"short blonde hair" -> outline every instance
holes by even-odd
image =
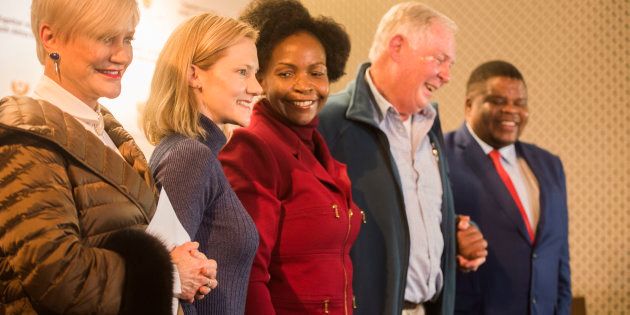
[[[417,43],[416,38],[422,38],[418,34],[425,35],[428,28],[432,23],[437,22],[442,23],[453,32],[457,31],[456,23],[445,15],[437,11],[422,3],[413,1],[396,4],[384,15],[379,23],[369,54],[369,61],[375,61],[378,57],[386,48],[390,39],[398,33],[414,41],[415,46]]]
[[[78,34],[83,34],[95,38],[104,38],[118,35],[126,32],[130,24],[134,29],[139,20],[139,11],[136,0],[33,0],[31,7],[31,26],[36,42],[37,55],[40,63],[44,64],[47,53],[39,37],[39,28],[44,23],[49,25],[61,40],[68,41]]]
[[[210,13],[205,13],[192,17],[183,23],[172,33],[162,50],[157,61],[151,85],[151,91],[143,115],[143,130],[148,139],[152,144],[156,144],[163,138],[172,133],[179,133],[191,138],[207,136],[199,124],[199,106],[188,83],[189,70],[192,65],[196,65],[203,70],[207,70],[224,55],[226,49],[234,45],[243,38],[250,38],[255,42],[258,33],[249,25],[231,18],[218,16]]]

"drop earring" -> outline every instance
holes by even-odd
[[[49,54],[49,56],[53,61],[55,67],[55,71],[58,77],[59,81],[61,81],[60,72],[59,61],[60,63],[60,57],[59,53],[55,52],[53,52]]]

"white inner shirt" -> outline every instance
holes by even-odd
[[[96,131],[95,126],[98,124],[99,116],[96,111],[66,90],[44,74],[33,91],[33,98],[46,101],[57,107],[64,112],[72,116],[84,126],[86,130],[90,131],[95,135],[108,147],[115,151],[120,155],[118,149],[105,130],[100,136]]]
[[[501,157],[500,161],[501,164],[508,174],[514,186],[518,196],[528,217],[528,220],[533,231],[536,231],[539,213],[535,211],[527,184],[526,179],[521,169],[521,166],[518,162],[519,159],[517,155],[514,143],[509,145],[498,149]],[[480,146],[485,154],[488,155],[494,148],[479,138],[467,122],[466,126],[473,137]]]

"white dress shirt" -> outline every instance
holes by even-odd
[[[120,154],[120,152],[105,130],[99,135],[97,128],[99,121],[99,115],[96,111],[66,90],[44,74],[35,88],[33,98],[46,101],[72,116],[82,124],[86,129],[95,135],[108,147]]]
[[[539,213],[538,207],[532,203],[534,202],[538,202],[537,193],[534,192],[537,196],[531,196],[531,189],[528,189],[528,182],[527,171],[531,172],[530,170],[522,168],[528,168],[527,163],[521,158],[517,156],[515,145],[513,144],[498,149],[501,157],[500,161],[501,164],[508,174],[515,188],[519,198],[527,215],[532,230],[535,231],[537,226]],[[473,137],[481,147],[486,156],[494,149],[494,148],[479,138],[467,122],[466,126]],[[534,176],[532,185],[538,185]],[[536,189],[538,187],[531,187]]]

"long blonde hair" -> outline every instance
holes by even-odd
[[[243,38],[249,38],[255,41],[258,33],[249,25],[231,18],[218,16],[210,13],[205,13],[193,17],[184,22],[172,33],[161,52],[157,62],[151,85],[151,91],[143,115],[142,125],[145,135],[152,144],[156,144],[168,134],[177,133],[190,137],[205,137],[205,133],[199,124],[199,105],[188,82],[188,76],[191,66],[195,65],[203,70],[207,70],[222,57],[226,49],[235,44]]]

